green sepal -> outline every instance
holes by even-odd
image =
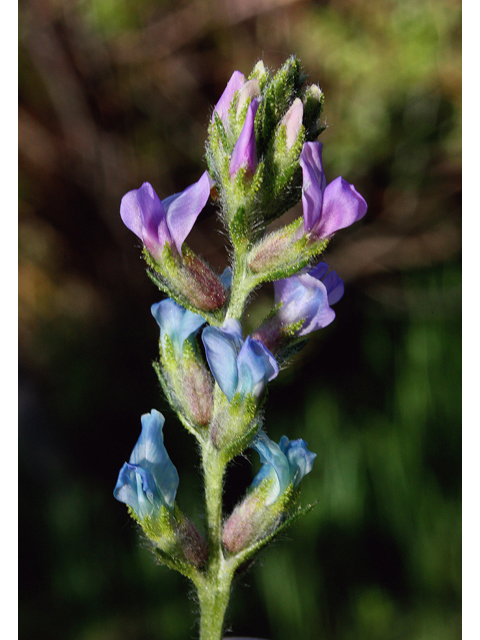
[[[307,88],[303,101],[304,110],[303,121],[306,133],[306,139],[309,141],[313,141],[325,130],[326,126],[320,122],[320,118],[323,111],[325,97],[323,93],[317,85],[312,85]]]
[[[325,239],[309,244],[309,239],[306,235],[295,241],[295,233],[303,220],[298,219],[289,225],[271,234],[250,251],[247,261],[252,272],[252,278],[256,286],[266,282],[270,282],[289,277],[299,272],[310,264],[314,259],[324,252],[330,239]],[[267,253],[265,258],[261,253],[264,248],[269,252],[268,242],[272,244],[278,243],[278,250],[270,252],[271,256]]]
[[[216,309],[207,309],[205,303],[201,307],[202,301],[201,297],[203,294],[204,302],[208,300],[207,292],[203,290],[195,291],[195,274],[187,269],[187,261],[195,259],[200,264],[208,268],[186,245],[182,246],[184,263],[175,256],[168,242],[166,242],[162,252],[161,262],[155,261],[145,247],[143,251],[143,256],[148,266],[147,275],[157,287],[184,308],[203,316],[209,323],[217,326],[223,323],[225,312],[223,306]],[[218,281],[218,288],[222,287],[218,278],[211,272]]]
[[[173,510],[163,506],[155,512],[155,516],[146,516],[142,521],[129,506],[128,512],[141,528],[144,534],[151,544],[151,548],[154,554],[161,563],[193,580],[206,559],[206,547],[194,526],[187,520],[178,507],[174,505]]]
[[[185,387],[185,371],[183,367],[179,365],[177,370],[167,369],[163,363],[163,359],[160,361],[154,361],[152,365],[155,371],[161,386],[163,392],[172,409],[177,413],[177,416],[184,428],[188,431],[200,442],[204,442],[208,434],[207,425],[200,424],[195,420],[195,416],[189,413],[187,405],[182,398],[181,394]]]
[[[270,80],[271,76],[269,70],[265,66],[261,59],[255,66],[249,76],[247,80],[255,79],[259,79],[260,91],[261,93]]]
[[[265,152],[273,135],[277,125],[295,98],[299,96],[305,77],[301,72],[299,60],[294,56],[291,56],[280,69],[266,86],[263,92],[263,100],[259,108],[260,113],[256,119],[256,130],[257,150],[261,155]]]
[[[308,342],[308,338],[302,338],[287,343],[287,346],[283,347],[283,345],[281,345],[275,355],[280,368],[284,365],[290,360],[306,346]]]
[[[290,510],[287,514],[282,516],[282,511],[289,502],[296,502],[296,491],[293,490],[292,485],[283,494],[286,499],[279,499],[278,503],[280,503],[275,511],[278,509],[279,520],[266,535],[239,552],[229,556],[227,562],[237,570],[243,565],[253,560],[261,550],[276,538],[302,516],[306,515],[315,507],[317,503],[310,504],[305,507],[300,507],[295,510]]]
[[[215,389],[215,408],[210,427],[210,437],[213,444],[220,453],[225,464],[241,453],[247,448],[261,426],[262,420],[260,411],[265,400],[266,392],[260,401],[251,394],[244,397],[239,393],[234,394],[230,402],[216,384]]]
[[[226,132],[222,121],[220,117],[216,111],[214,111],[214,121],[217,135],[225,153],[231,153],[231,146],[227,137],[227,133]]]

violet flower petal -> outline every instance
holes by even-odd
[[[298,286],[295,297],[291,298],[286,306],[290,318],[295,312],[297,316],[297,321],[304,318],[305,322],[296,335],[303,336],[314,331],[328,326],[335,319],[335,313],[329,305],[327,289],[322,281],[315,278],[308,274],[303,274],[298,277]],[[280,311],[283,317],[282,308]]]
[[[161,413],[153,409],[150,414],[144,414],[141,419],[142,423],[142,429],[141,434],[131,454],[129,462],[124,464],[120,472],[114,492],[115,498],[131,507],[141,519],[157,510],[163,506],[173,507],[179,482],[178,473],[170,459],[163,443],[163,430],[164,419]]]
[[[163,247],[166,241],[172,241],[167,226],[165,212],[163,205],[150,183],[145,182],[140,188],[129,192],[123,196],[120,207],[120,213],[122,220],[127,227],[140,238],[148,250],[155,256]]]
[[[322,215],[323,196],[326,186],[326,179],[323,171],[322,156],[322,151],[323,145],[319,142],[306,142],[303,146],[299,161],[303,174],[302,197],[304,225],[304,229],[306,233],[312,232]]]
[[[245,396],[249,394],[259,397],[263,391],[268,381],[276,377],[279,371],[278,365],[274,357],[261,341],[255,340],[248,335],[237,357],[238,382],[236,391]]]
[[[247,168],[254,174],[258,164],[256,147],[255,132],[255,128],[254,123],[259,104],[259,99],[253,98],[247,110],[246,118],[241,132],[238,138],[232,153],[230,161],[230,167],[229,172],[231,178],[241,168]]]
[[[168,507],[172,507],[174,502],[179,482],[178,472],[169,457],[163,442],[163,427],[165,420],[162,414],[153,408],[150,414],[141,415],[142,432],[132,452],[129,462],[140,466],[151,473],[160,492]]]
[[[182,247],[184,241],[190,232],[198,216],[205,206],[208,200],[213,182],[206,170],[199,180],[181,192],[168,197],[162,201],[165,212],[167,224],[170,234],[179,254],[181,255]]]
[[[331,235],[340,229],[345,228],[364,217],[367,210],[367,204],[363,197],[357,192],[353,185],[346,182],[341,176],[329,183],[324,192],[323,199],[323,207],[321,219],[315,226],[314,232],[317,237],[326,237]]]
[[[245,83],[245,76],[239,71],[234,71],[214,109],[214,112],[217,112],[220,118],[225,125],[228,118],[228,112],[236,92],[240,90]],[[212,113],[212,120],[214,119],[214,115]]]
[[[278,445],[287,458],[289,466],[291,481],[296,488],[303,478],[303,477],[311,471],[313,467],[313,461],[318,455],[307,450],[307,443],[301,439],[291,441],[285,436],[282,437]]]

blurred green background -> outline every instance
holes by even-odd
[[[189,2],[150,0],[21,0],[19,7],[19,158],[20,194],[19,251],[19,344],[20,640],[183,640],[196,637],[196,612],[189,585],[175,573],[155,565],[123,507],[111,496],[118,472],[140,434],[140,415],[154,407],[166,414],[165,443],[180,474],[179,505],[202,526],[202,492],[195,447],[163,400],[151,364],[157,353],[157,327],[148,308],[161,297],[145,275],[137,240],[119,221],[121,195],[148,179],[162,198],[184,188],[204,172],[204,142],[211,109],[234,69],[248,73],[259,58],[274,70],[292,53],[300,58],[310,82],[318,83],[326,93],[324,163],[328,182],[340,174],[364,195],[370,207],[365,220],[333,238],[325,259],[346,281],[346,296],[336,305],[337,321],[318,334],[270,387],[265,424],[272,439],[303,437],[318,455],[313,472],[303,481],[302,502],[319,501],[316,507],[237,580],[228,620],[231,633],[280,640],[453,640],[461,637],[461,321],[461,3],[456,0],[196,0]],[[214,207],[208,207],[189,236],[189,244],[220,271],[228,263]],[[231,508],[259,466],[255,454],[234,464],[228,476],[226,507]],[[260,291],[247,320],[252,325],[271,300],[272,290]]]

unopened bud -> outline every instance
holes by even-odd
[[[178,544],[181,549],[186,560],[197,568],[201,568],[205,563],[208,553],[207,546],[204,540],[193,523],[182,515],[177,521],[175,531]]]
[[[211,421],[213,409],[213,380],[203,364],[193,358],[189,358],[183,367],[181,367],[180,376],[177,385],[176,393],[180,400],[182,408],[193,421],[200,426],[205,426]]]
[[[300,99],[296,98],[283,118],[281,124],[285,125],[286,129],[286,146],[288,152],[291,149],[297,140],[302,126],[303,110],[303,105]]]
[[[323,110],[324,100],[324,95],[320,88],[316,85],[310,85],[307,89],[303,100],[304,112],[303,122],[305,127],[307,140],[311,141],[316,139],[319,134],[325,129],[324,125],[320,124],[319,120]]]
[[[297,230],[302,221],[299,218],[289,225],[269,234],[252,249],[248,257],[248,265],[252,272],[264,275],[264,281],[271,280],[275,280],[289,275],[303,266],[306,261],[305,254],[303,250],[306,242],[302,237],[298,238]]]
[[[260,94],[260,89],[259,80],[255,78],[255,79],[248,80],[240,90],[236,108],[237,116],[241,113],[242,108],[249,99],[257,98]]]
[[[280,524],[285,515],[285,507],[291,495],[291,491],[287,491],[283,497],[272,504],[266,505],[268,487],[266,483],[252,491],[239,503],[225,523],[223,530],[223,544],[229,553],[235,554],[240,552],[272,533]]]
[[[193,306],[197,307],[199,310],[212,311],[219,309],[225,304],[227,296],[225,290],[216,274],[201,260],[192,252],[184,247],[183,254],[183,262],[177,286]]]

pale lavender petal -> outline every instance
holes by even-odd
[[[167,299],[155,304],[151,306],[151,312],[160,327],[160,331],[163,348],[165,348],[165,335],[169,336],[175,349],[179,352],[178,328],[182,320],[182,308],[173,299]]]
[[[231,287],[232,286],[233,274],[231,267],[226,267],[225,269],[219,277],[219,279],[225,290],[228,291]]]
[[[245,77],[240,71],[234,71],[225,89],[215,107],[213,112],[217,112],[224,125],[226,123],[228,116],[228,112],[236,92],[240,90],[245,83]],[[214,117],[212,113],[212,121]]]
[[[341,229],[347,227],[365,216],[367,209],[367,204],[363,197],[357,192],[353,185],[346,182],[342,177],[338,177],[327,186],[324,193],[322,214],[321,218],[315,226],[313,231],[316,236],[320,238],[327,237]]]
[[[333,321],[335,317],[335,313],[329,306],[327,290],[323,282],[314,278],[308,274],[303,274],[297,277],[304,289],[298,291],[296,298],[289,301],[289,310],[292,317],[295,307],[297,316],[297,321],[304,318],[305,322],[296,335],[301,336],[305,335],[311,332],[325,327]]]
[[[258,355],[261,355],[264,361],[265,365],[265,381],[270,381],[278,376],[279,371],[279,367],[277,361],[273,355],[265,345],[261,341],[252,339],[251,342]]]
[[[274,299],[275,305],[282,303],[284,307],[290,299],[294,298],[297,293],[298,289],[300,285],[298,280],[298,276],[291,276],[291,277],[275,281],[274,284]]]
[[[115,498],[121,502],[129,506],[140,516],[139,502],[138,498],[136,476],[134,469],[128,463],[124,463],[119,473],[118,479],[113,493]]]
[[[267,382],[278,375],[278,365],[274,357],[264,345],[260,341],[247,337],[237,357],[238,382],[236,391],[243,395],[252,394],[258,397],[263,391]]]
[[[286,127],[286,144],[287,150],[290,150],[296,141],[301,129],[303,116],[303,106],[302,101],[298,98],[296,98],[283,118],[282,122]]]
[[[276,443],[269,439],[263,431],[259,431],[251,446],[259,453],[261,462],[269,472],[267,473],[261,470],[253,480],[252,485],[254,488],[262,480],[266,477],[273,477],[276,481],[275,485],[265,504],[271,504],[286,490],[291,481],[290,474],[290,469],[287,457]]]
[[[322,143],[316,142],[307,142],[303,146],[299,161],[301,166],[303,175],[302,194],[304,229],[306,233],[310,233],[315,227],[322,215],[323,195],[326,188],[326,179],[323,171],[322,156]]]
[[[206,204],[208,200],[213,182],[206,170],[199,180],[182,191],[169,197],[162,201],[163,206],[165,210],[167,225],[173,241],[180,255],[183,243],[190,232],[198,216]]]
[[[230,162],[230,174],[231,178],[241,168],[247,168],[254,174],[258,164],[257,157],[254,120],[259,104],[259,100],[254,97],[248,108],[244,125],[233,150]]]

